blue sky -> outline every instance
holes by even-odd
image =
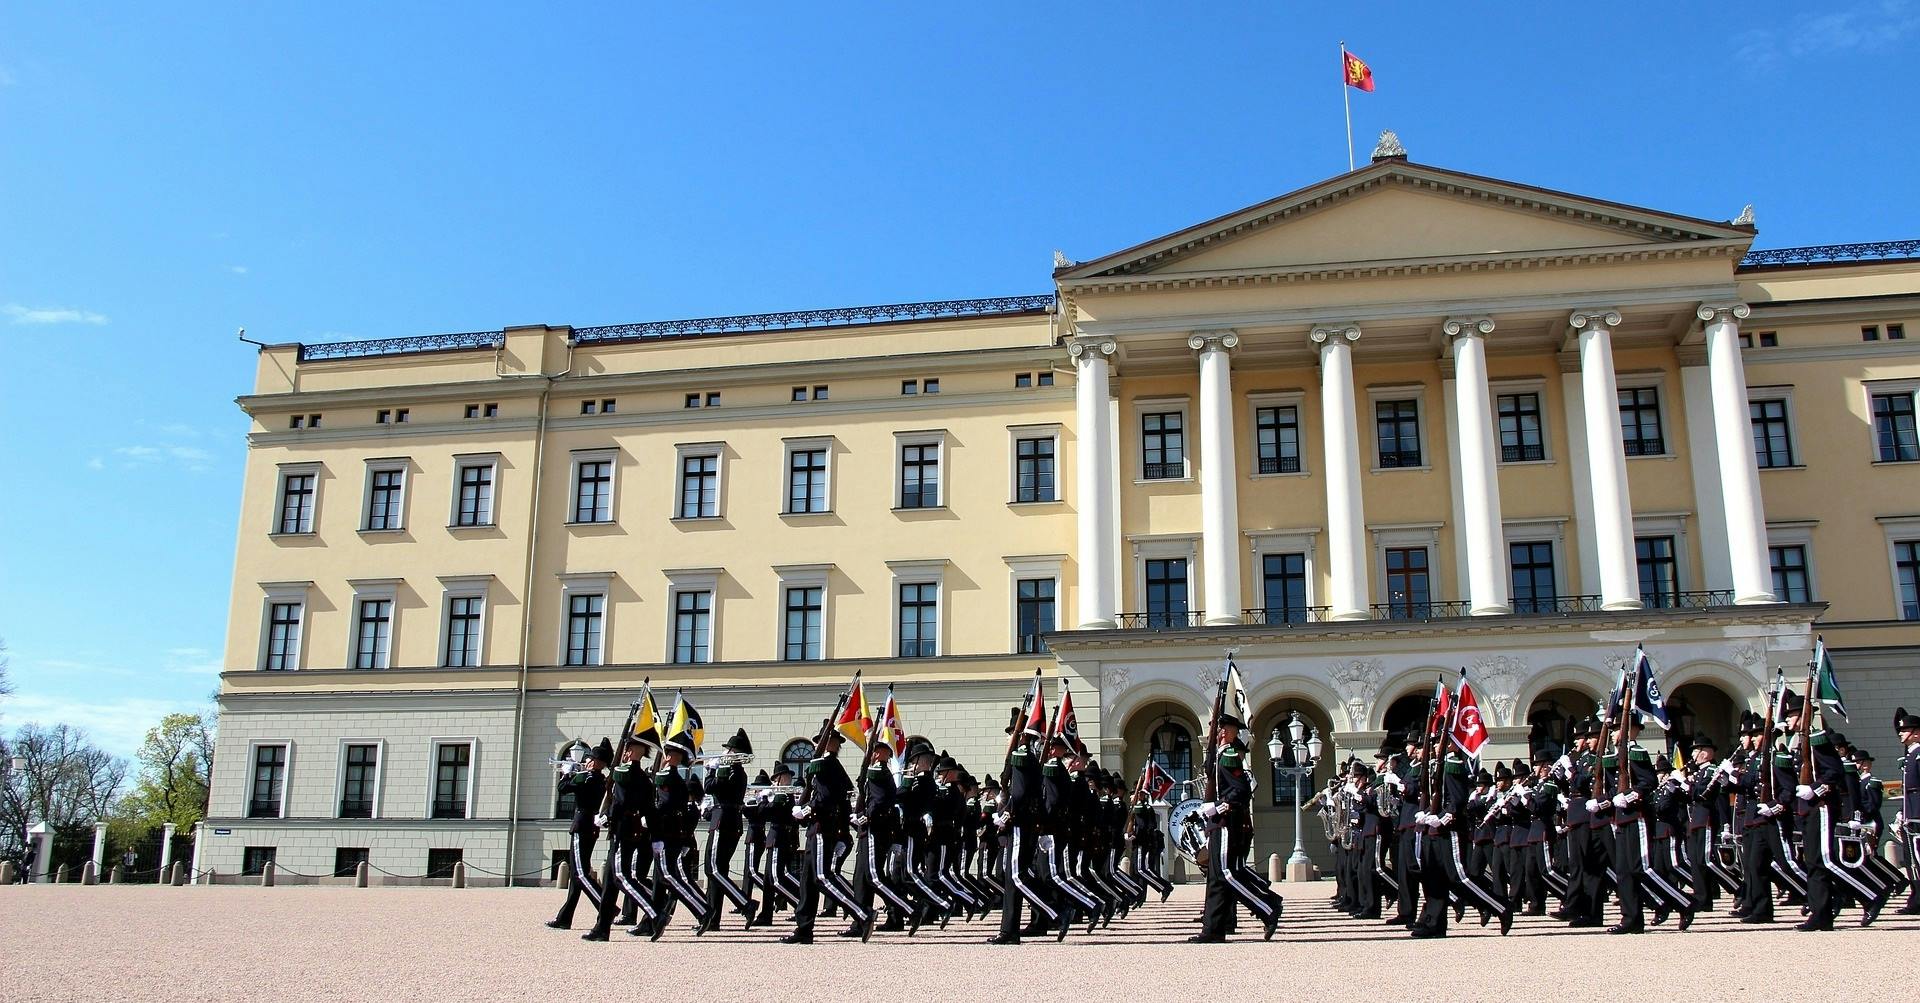
[[[12,5],[0,13],[0,543],[0,623],[18,693],[0,706],[0,726],[67,720],[125,754],[163,711],[205,705],[221,664],[245,424],[231,398],[249,390],[254,361],[233,330],[271,341],[380,337],[539,322],[590,324],[778,309],[1046,291],[1052,249],[1085,260],[1345,170],[1336,42],[1343,38],[1376,68],[1378,92],[1353,95],[1355,143],[1363,160],[1380,128],[1396,128],[1416,161],[1705,217],[1728,218],[1754,202],[1764,246],[1920,237],[1910,153],[1920,8],[1905,2],[1841,2],[1811,13],[1789,3],[1589,5],[1538,16],[1538,5],[1211,4],[1192,14],[1164,4],[968,4],[935,11],[899,5],[568,5],[562,14],[526,14],[527,5],[102,5]]]

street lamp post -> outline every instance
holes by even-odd
[[[1323,749],[1322,739],[1315,727],[1310,726],[1296,710],[1291,712],[1287,725],[1288,735],[1283,737],[1278,726],[1273,729],[1267,746],[1275,771],[1291,780],[1294,793],[1294,847],[1287,863],[1290,875],[1296,868],[1311,863],[1303,849],[1302,814],[1303,784],[1313,773]],[[1293,766],[1283,765],[1290,751]]]

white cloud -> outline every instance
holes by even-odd
[[[83,728],[98,746],[113,754],[130,760],[143,741],[147,730],[157,725],[166,713],[199,711],[203,705],[198,700],[173,700],[139,697],[75,699],[26,693],[19,693],[0,701],[0,711],[9,730],[28,723],[50,726],[60,724]]]
[[[6,304],[0,311],[10,318],[13,324],[43,325],[76,323],[94,325],[108,324],[108,317],[99,313],[82,309],[55,307],[30,308],[16,304]]]
[[[200,431],[192,425],[174,422],[157,425],[157,431],[164,435],[185,438],[194,438],[200,436]]]
[[[1733,38],[1735,61],[1753,65],[1766,65],[1789,59],[1881,50],[1920,30],[1920,14],[1914,11],[1909,0],[1880,0],[1851,8],[1798,16],[1789,27],[1778,29],[1752,29],[1740,33]]]
[[[194,647],[170,648],[165,653],[165,671],[173,674],[217,677],[224,667],[219,656],[205,648]]]
[[[204,472],[209,469],[213,456],[206,450],[198,447],[174,445],[135,445],[115,447],[112,451],[115,456],[119,457],[123,468],[148,467],[167,465],[178,466],[190,472]]]
[[[242,265],[230,265],[225,269],[232,274],[239,276],[243,276],[249,274],[249,267]]]
[[[101,458],[96,456],[89,459],[86,464],[87,469],[95,471],[105,470],[105,463]]]

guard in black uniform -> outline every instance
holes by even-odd
[[[705,784],[706,796],[712,800],[705,814],[708,827],[705,860],[709,909],[704,921],[706,929],[718,929],[720,905],[723,898],[732,903],[736,911],[749,918],[755,916],[756,906],[749,894],[733,881],[730,874],[732,860],[743,831],[744,803],[747,781],[744,766],[728,764],[712,770]],[[743,728],[723,744],[728,752],[741,755],[752,755],[752,744]]]
[[[654,905],[659,918],[654,921],[656,929],[670,920],[674,900],[685,905],[694,921],[696,935],[704,932],[708,906],[695,885],[687,863],[693,847],[690,820],[694,807],[690,801],[689,786],[691,779],[687,764],[695,754],[692,736],[684,730],[667,740],[664,746],[664,761],[654,776],[654,806],[650,816],[654,856]]]
[[[1244,905],[1261,921],[1265,939],[1271,940],[1283,911],[1283,899],[1245,865],[1253,834],[1251,816],[1252,778],[1245,768],[1246,748],[1237,738],[1242,723],[1231,714],[1221,714],[1218,723],[1220,749],[1217,754],[1215,800],[1199,809],[1209,821],[1209,854],[1207,886],[1202,932],[1188,939],[1194,943],[1224,943],[1238,905]]]
[[[1003,884],[1000,932],[988,943],[1009,945],[1021,943],[1023,932],[1021,913],[1023,901],[1032,909],[1034,925],[1042,929],[1059,922],[1061,938],[1066,926],[1035,875],[1039,828],[1044,810],[1043,774],[1038,758],[1028,742],[1028,734],[1019,735],[1005,761],[1006,780],[1002,808],[991,821],[1006,836],[1000,868]],[[1009,734],[1021,726],[1017,723],[1008,727]]]
[[[873,912],[856,902],[852,890],[832,865],[849,839],[853,784],[837,755],[845,739],[838,730],[829,730],[820,752],[807,764],[807,802],[793,810],[794,818],[808,824],[804,865],[801,870],[800,895],[793,932],[781,940],[784,944],[812,944],[813,928],[823,892],[845,909],[852,922],[861,929],[864,941],[873,928]]]
[[[800,859],[798,825],[791,814],[797,800],[791,793],[771,793],[756,795],[748,804],[749,819],[757,818],[764,827],[765,835],[759,912],[749,926],[767,926],[772,924],[774,913],[782,901],[793,907],[799,902],[800,888],[796,867]],[[782,787],[793,786],[793,770],[782,762],[773,770],[770,779],[771,786]]]
[[[1411,928],[1420,915],[1422,833],[1416,821],[1424,791],[1426,769],[1422,758],[1423,746],[1410,735],[1402,739],[1405,755],[1387,782],[1396,786],[1400,805],[1393,827],[1395,844],[1393,859],[1394,878],[1397,889],[1397,908],[1395,914],[1386,920],[1387,924]]]
[[[1903,915],[1920,914],[1920,880],[1915,880],[1920,858],[1920,715],[1910,714],[1903,708],[1897,708],[1894,725],[1903,752],[1900,764],[1902,780],[1902,800],[1896,816],[1896,829],[1906,849],[1906,876],[1910,890],[1907,902],[1898,912]]]
[[[592,941],[606,941],[618,913],[622,923],[632,923],[641,912],[647,918],[632,931],[657,938],[663,930],[648,894],[639,886],[633,867],[637,848],[649,843],[647,821],[654,801],[651,780],[642,762],[648,748],[637,741],[624,742],[620,753],[621,763],[613,768],[608,779],[612,794],[606,815],[597,819],[609,833],[608,853],[601,883],[603,893],[594,928],[581,939]]]
[[[1164,876],[1163,867],[1165,836],[1161,829],[1157,812],[1147,791],[1137,789],[1132,795],[1128,829],[1134,873],[1148,885],[1160,893],[1161,902],[1166,901],[1173,889],[1172,883]]]
[[[1628,723],[1629,741],[1625,750],[1617,749],[1603,757],[1601,776],[1606,780],[1593,806],[1597,815],[1605,816],[1613,828],[1613,864],[1623,921],[1608,930],[1615,934],[1637,934],[1646,931],[1643,892],[1656,911],[1656,924],[1664,920],[1669,911],[1679,911],[1682,931],[1691,925],[1693,917],[1692,901],[1676,889],[1651,865],[1650,853],[1653,829],[1649,820],[1655,805],[1656,772],[1651,753],[1636,741],[1643,728],[1643,716],[1636,709]],[[1606,792],[1615,792],[1608,801]]]
[[[584,767],[562,776],[558,782],[561,793],[572,793],[574,800],[574,811],[569,831],[571,876],[568,892],[560,910],[546,925],[556,929],[569,929],[580,897],[584,893],[596,911],[601,904],[602,891],[594,877],[591,866],[593,851],[598,840],[599,828],[595,821],[605,796],[605,779],[603,774],[614,758],[610,740],[604,737],[585,757]]]

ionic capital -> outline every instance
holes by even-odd
[[[1443,332],[1449,338],[1484,336],[1490,334],[1495,328],[1495,322],[1486,316],[1478,318],[1451,318],[1443,323]]]
[[[1622,323],[1622,317],[1617,309],[1604,308],[1575,311],[1570,315],[1568,323],[1575,331],[1596,330],[1610,330]]]
[[[1722,320],[1729,320],[1736,323],[1748,317],[1751,312],[1750,305],[1738,302],[1709,304],[1704,302],[1697,308],[1696,315],[1702,322],[1711,323]]]
[[[1356,325],[1343,325],[1315,326],[1310,333],[1311,341],[1323,347],[1339,344],[1343,338],[1346,343],[1356,342],[1361,335],[1361,329]]]
[[[1215,350],[1230,351],[1240,343],[1237,332],[1229,330],[1194,331],[1187,340],[1188,347],[1197,353],[1202,353]]]
[[[1077,336],[1067,347],[1068,355],[1076,362],[1089,362],[1106,359],[1114,355],[1117,349],[1115,341],[1110,337],[1091,337]]]

